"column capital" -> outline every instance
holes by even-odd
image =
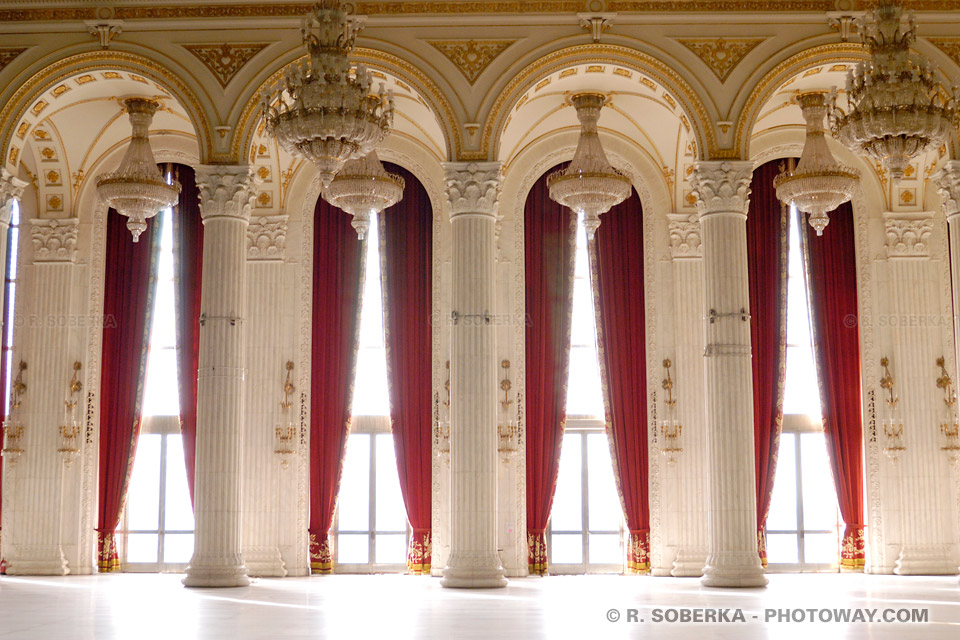
[[[196,182],[200,192],[200,203],[201,215],[204,223],[213,218],[233,218],[248,221],[255,197],[253,170],[249,165],[197,165],[196,170]]]
[[[929,237],[933,230],[933,212],[908,213],[898,212],[885,212],[883,216],[886,239],[887,256],[891,258],[925,258],[930,256]]]
[[[10,218],[12,214],[12,205],[14,200],[21,198],[23,191],[27,184],[26,182],[15,177],[8,170],[0,168],[0,224],[9,224]]]
[[[680,214],[672,213],[667,215],[671,258],[676,259],[702,258],[701,243],[701,231],[699,217],[695,214]]]
[[[251,216],[247,230],[247,260],[283,260],[285,255],[285,246],[289,215],[279,215],[277,216]]]
[[[79,218],[55,219],[40,219],[34,218],[29,220],[31,227],[31,235],[35,263],[54,262],[74,262],[77,254],[76,248],[79,223]]]
[[[693,193],[697,198],[697,209],[701,216],[720,214],[732,214],[747,215],[753,170],[753,163],[748,161],[703,161],[695,163],[691,183]]]
[[[444,164],[446,193],[450,206],[450,218],[464,214],[476,214],[496,217],[502,177],[502,162],[445,162]]]
[[[939,192],[942,197],[942,203],[944,214],[948,220],[952,219],[956,216],[960,215],[960,161],[956,160],[952,160],[945,163],[944,167],[934,176]]]

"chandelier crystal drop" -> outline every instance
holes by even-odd
[[[629,178],[611,166],[603,150],[598,133],[597,125],[601,109],[606,101],[605,95],[594,93],[582,93],[571,96],[571,100],[576,109],[581,126],[581,131],[574,157],[567,167],[551,174],[547,180],[549,197],[556,202],[584,216],[584,224],[588,237],[592,239],[596,230],[600,225],[600,215],[626,199],[631,194],[632,186]]]
[[[910,161],[932,145],[943,143],[960,121],[958,114],[958,89],[954,87],[952,95],[935,80],[935,71],[931,62],[909,49],[916,39],[916,20],[912,13],[905,14],[897,2],[882,0],[876,7],[853,22],[871,59],[860,63],[847,74],[846,109],[837,106],[836,91],[831,93],[829,115],[831,131],[836,138],[855,153],[868,155],[884,166],[895,182],[902,178]]]
[[[141,98],[128,98],[124,102],[132,128],[131,140],[117,171],[99,175],[97,181],[97,192],[100,198],[120,214],[128,218],[127,227],[132,232],[133,242],[138,242],[140,235],[147,227],[146,220],[156,215],[161,211],[177,203],[181,185],[175,181],[169,183],[164,180],[149,143],[148,130],[159,103],[153,100]]]
[[[392,125],[394,111],[392,94],[385,91],[382,82],[378,94],[371,94],[371,73],[361,64],[352,73],[348,55],[354,48],[359,22],[348,18],[344,4],[338,0],[323,0],[316,3],[301,25],[302,40],[309,53],[309,64],[301,62],[287,70],[283,80],[262,96],[261,106],[266,130],[290,154],[310,159],[319,169],[322,186],[327,187],[346,162],[366,155],[385,137]]]
[[[824,93],[807,93],[797,96],[806,124],[806,138],[801,157],[795,169],[784,171],[773,180],[778,199],[786,205],[793,204],[801,211],[809,214],[809,223],[820,237],[829,222],[828,213],[850,199],[855,185],[860,178],[859,172],[836,161],[830,151],[825,137],[824,120],[827,110]]]
[[[401,176],[386,172],[375,151],[371,152],[360,159],[348,161],[323,192],[324,199],[352,216],[351,224],[357,232],[360,240],[364,239],[369,227],[370,215],[379,213],[398,202],[402,199],[405,182]]]

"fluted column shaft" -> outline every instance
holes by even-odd
[[[675,464],[677,476],[675,487],[667,487],[661,482],[661,504],[677,500],[678,538],[674,543],[677,549],[670,574],[677,577],[697,577],[702,575],[707,555],[707,524],[703,515],[707,508],[708,482],[704,472],[707,454],[702,386],[704,378],[704,332],[702,319],[703,305],[703,271],[699,217],[682,214],[669,214],[670,246],[673,266],[675,334],[674,379],[674,394],[678,397],[677,416],[683,428],[682,437],[683,452]]]
[[[197,168],[197,184],[200,190],[201,210],[204,227],[203,270],[200,323],[195,490],[195,549],[183,583],[187,586],[208,587],[244,586],[250,583],[241,553],[241,478],[240,473],[244,393],[244,344],[243,340],[247,229],[253,196],[250,170],[247,166],[202,165]]]
[[[757,549],[751,351],[746,233],[746,221],[752,175],[752,162],[700,162],[694,167],[693,186],[698,198],[701,225],[704,281],[705,376],[709,493],[708,519],[709,551],[702,581],[705,586],[724,587],[753,587],[766,585]]]
[[[59,446],[59,429],[64,419],[63,401],[66,397],[73,363],[77,358],[79,345],[71,342],[70,317],[75,270],[78,219],[62,220],[31,219],[28,226],[33,246],[33,265],[22,281],[17,315],[23,324],[17,339],[23,344],[20,354],[27,367],[23,372],[23,381],[26,385],[18,415],[25,430],[19,444],[24,452],[18,459],[5,459],[4,495],[9,498],[4,514],[5,549],[8,575],[66,575],[69,570],[61,545],[63,464],[57,450]],[[15,359],[10,376],[17,377],[17,363]]]
[[[499,163],[446,163],[445,168],[447,194],[451,209],[452,239],[452,311],[450,375],[451,379],[451,426],[450,443],[451,499],[450,554],[443,574],[443,587],[505,587],[506,581],[497,548],[497,364],[495,325],[492,320],[495,304],[495,225],[501,177]]]

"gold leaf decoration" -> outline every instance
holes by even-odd
[[[721,82],[725,81],[735,67],[745,58],[747,54],[760,44],[766,38],[677,38],[677,41],[692,51],[714,72]]]
[[[940,49],[952,60],[960,66],[960,38],[925,38]]]
[[[221,44],[205,44],[181,45],[200,60],[217,79],[224,89],[242,67],[270,43],[253,43],[237,44],[223,43]]]
[[[0,70],[1,70],[27,49],[24,47],[19,47],[17,48],[0,48]]]
[[[439,51],[455,65],[472,85],[483,71],[516,40],[471,40],[427,40],[428,43]]]

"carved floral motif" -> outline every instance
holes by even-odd
[[[217,79],[224,89],[236,74],[247,62],[268,45],[268,43],[238,44],[222,43],[217,45],[199,44],[181,45],[199,59],[211,72]]]
[[[752,50],[765,40],[765,38],[677,38],[678,41],[698,56],[715,74],[723,83],[732,71],[746,56]]]
[[[693,192],[697,198],[697,207],[701,216],[713,213],[722,213],[737,212],[747,215],[752,177],[752,162],[714,162],[697,162],[690,180]]]
[[[35,262],[73,262],[76,257],[76,249],[79,221],[76,217],[65,219],[30,219],[32,244],[34,251]]]
[[[474,213],[484,213],[493,216],[497,213],[501,182],[501,164],[497,162],[488,162],[484,163],[445,163],[445,183],[451,217],[461,214]]]
[[[700,224],[696,216],[689,216],[683,215],[675,217],[671,215],[668,227],[671,257],[675,258],[701,257],[701,245]]]
[[[251,260],[282,260],[284,256],[288,218],[287,214],[278,216],[252,216],[247,229],[247,258]]]
[[[929,256],[929,249],[928,241],[933,229],[933,219],[929,217],[897,218],[889,217],[884,219],[888,257],[924,257]]]
[[[455,65],[472,85],[477,78],[490,64],[497,57],[517,40],[428,40],[427,42],[439,51]]]
[[[204,219],[219,217],[235,217],[249,220],[251,209],[256,196],[251,168],[246,165],[199,165],[196,171],[196,181],[200,192],[201,214]]]

